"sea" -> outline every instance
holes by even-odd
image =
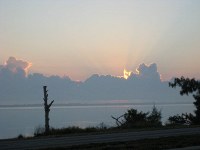
[[[139,110],[137,111],[150,112],[155,104],[158,110],[161,110],[162,116],[162,121],[164,125],[169,117],[177,114],[186,113],[193,113],[195,106],[191,103],[131,103],[123,100],[121,101],[116,101],[109,103],[78,103],[58,104],[52,105],[49,115],[50,121],[50,126],[56,128],[60,128],[72,126],[77,126],[82,128],[89,127],[94,127],[98,126],[102,123],[109,127],[116,126],[116,121],[110,116],[118,117],[125,113],[129,109],[133,108]],[[34,104],[36,105],[30,104],[32,105],[0,105],[0,139],[14,138],[21,134],[28,137],[34,135],[34,131],[38,128],[44,126],[44,107],[39,104]]]

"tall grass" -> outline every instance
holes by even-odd
[[[77,126],[72,126],[60,128],[50,128],[50,130],[48,134],[49,135],[63,135],[68,134],[85,133],[101,132],[105,132],[112,128],[110,128],[106,125],[104,123],[100,123],[99,125],[95,127],[91,127],[81,128]],[[36,137],[40,136],[44,136],[46,135],[45,132],[45,128],[41,126],[39,126],[35,128],[34,135]]]

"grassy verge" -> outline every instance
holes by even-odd
[[[117,150],[131,149],[142,150],[158,150],[175,148],[179,148],[192,146],[196,146],[200,145],[200,135],[192,135],[188,136],[183,136],[169,137],[154,139],[147,139],[134,141],[124,142],[105,143],[96,144],[92,144],[73,146],[65,148],[61,147],[55,148],[49,148],[47,149],[54,150],[62,150],[66,149],[73,150],[81,150],[86,149],[93,150],[91,149],[100,150],[114,149]],[[44,150],[46,150],[45,148]]]
[[[45,128],[43,127],[38,127],[36,128],[34,133],[34,137],[47,136],[59,136],[66,135],[77,134],[90,133],[88,134],[95,133],[105,133],[112,130],[117,130],[114,128],[109,128],[104,125],[105,124],[100,124],[100,126],[92,127],[81,128],[76,126],[72,126],[63,128],[50,128],[48,135],[45,132]]]
[[[164,126],[158,127],[152,128],[154,127],[144,128],[132,128],[130,129],[114,127],[107,127],[103,125],[95,127],[92,127],[82,128],[74,126],[64,128],[60,128],[56,129],[57,128],[51,128],[48,135],[45,134],[45,130],[44,127],[40,127],[36,128],[34,133],[34,137],[49,136],[63,136],[67,135],[82,134],[94,134],[109,133],[126,132],[137,131],[146,131],[159,130],[170,129],[187,128],[200,127],[200,126],[184,126],[186,125],[178,126]],[[23,135],[19,135],[18,138],[19,138]]]

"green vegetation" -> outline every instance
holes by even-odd
[[[188,126],[192,124],[191,120],[189,119],[191,118],[190,115],[191,114],[184,113],[186,114],[182,113],[181,115],[177,114],[178,115],[171,116],[169,117],[167,123],[164,125],[169,126],[182,126],[180,125],[184,126],[182,125],[188,125]]]
[[[193,98],[194,96],[195,102],[193,104],[195,105],[196,109],[194,112],[196,114],[192,115],[194,114],[184,114],[183,116],[179,116],[179,118],[185,120],[183,119],[187,119],[184,121],[190,121],[190,124],[199,125],[200,123],[200,81],[195,80],[194,78],[192,79],[182,77],[180,78],[175,78],[173,83],[169,83],[169,87],[170,86],[173,88],[177,86],[181,87],[181,89],[180,94],[183,95],[188,95],[189,93],[193,93]],[[187,117],[184,117],[185,116]]]
[[[159,110],[154,105],[151,113],[147,112],[148,113],[144,113],[141,111],[139,112],[135,109],[131,109],[127,110],[127,111],[123,116],[123,118],[121,122],[121,127],[124,128],[139,128],[156,127],[160,127],[162,126],[161,119],[161,111],[157,111]]]
[[[94,127],[81,128],[79,127],[74,126],[63,128],[58,129],[52,128],[49,129],[49,131],[48,135],[62,135],[69,134],[86,133],[92,133],[96,132],[94,133],[106,132],[114,129],[112,128],[108,128],[104,123],[100,123],[98,126]],[[36,128],[34,134],[35,137],[41,136],[45,136],[46,135],[45,128],[40,126]]]

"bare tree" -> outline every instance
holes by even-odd
[[[49,116],[50,108],[54,101],[54,100],[50,102],[52,103],[48,104],[48,96],[47,91],[48,93],[47,86],[43,86],[44,96],[43,101],[44,99],[44,103],[45,117],[45,134],[48,134],[49,132],[49,119],[50,121]]]

